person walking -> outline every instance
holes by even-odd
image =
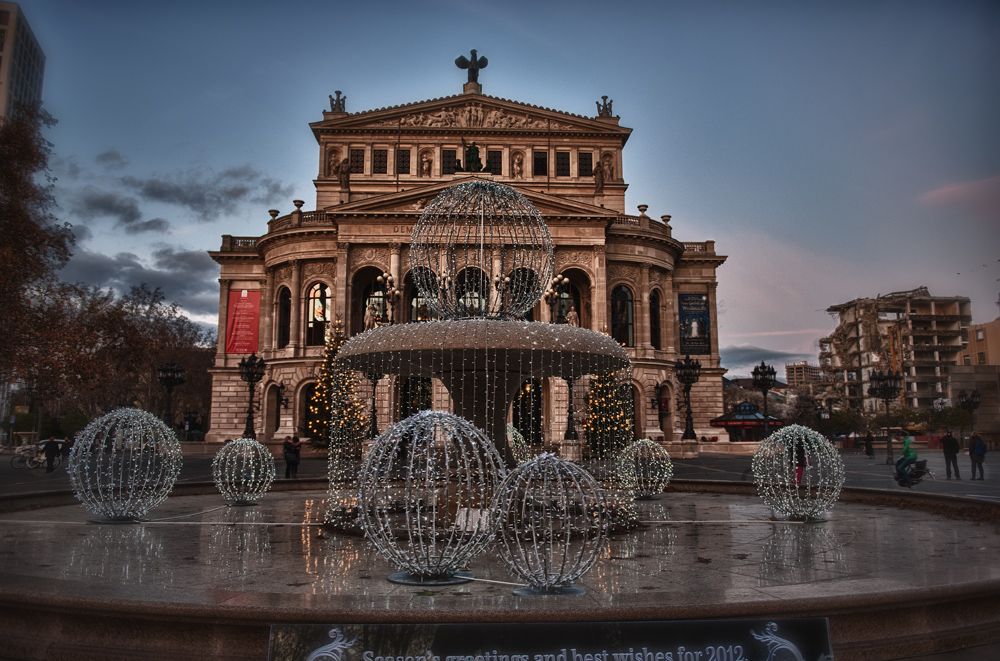
[[[866,434],[864,442],[864,452],[869,459],[874,459],[874,438],[870,432]]]
[[[913,439],[908,433],[902,440],[902,451],[900,459],[896,463],[896,479],[900,486],[912,487],[913,483],[907,471],[908,467],[917,461],[917,453],[913,445]]]
[[[957,456],[960,450],[960,446],[958,441],[950,432],[950,430],[946,430],[946,434],[940,440],[944,456],[948,480],[952,480],[952,467],[954,467],[955,477],[957,480],[961,480],[957,460]]]
[[[44,455],[46,459],[46,473],[50,473],[55,470],[54,461],[59,457],[61,452],[59,445],[55,440],[54,436],[50,436],[44,447]]]
[[[977,468],[979,472],[979,480],[983,480],[983,465],[987,449],[986,444],[977,432],[973,432],[970,437],[970,444],[969,453],[971,460],[972,480],[978,479],[975,477]]]
[[[297,478],[297,471],[300,460],[300,454],[301,442],[297,436],[291,437],[286,437],[283,446],[284,461],[286,466],[285,479]]]

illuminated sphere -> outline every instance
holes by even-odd
[[[239,438],[224,445],[213,459],[212,471],[215,484],[227,501],[241,505],[255,504],[269,490],[276,476],[275,462],[272,454],[265,446],[251,438]]]
[[[759,495],[777,514],[789,518],[804,519],[815,517],[832,508],[838,498],[845,479],[843,463],[837,450],[823,435],[811,429],[798,425],[789,425],[770,435],[763,441],[752,459],[752,470]]]
[[[412,233],[410,257],[414,282],[425,300],[445,320],[474,318],[519,319],[539,301],[552,276],[552,238],[541,215],[527,199],[513,188],[496,183],[474,180],[453,186],[443,191],[425,208]]]
[[[549,453],[543,453],[512,470],[500,486],[494,508],[497,531],[496,548],[499,556],[512,572],[527,583],[535,593],[563,593],[580,590],[571,587],[596,561],[606,542],[607,528],[606,514],[607,506],[603,492],[597,481],[580,466]]]
[[[409,575],[410,581],[439,581],[451,578],[490,542],[493,532],[488,509],[506,469],[493,443],[471,422],[448,412],[424,410],[388,428],[374,443],[365,458],[359,476],[359,521],[367,537],[384,557]]]
[[[632,485],[636,499],[649,499],[665,490],[673,474],[673,466],[668,452],[659,445],[647,438],[635,441],[626,447],[619,456],[617,468],[622,482]]]
[[[530,452],[527,444],[522,434],[512,425],[507,424],[507,435],[510,446],[511,452],[515,461],[519,464],[523,463],[530,458]]]
[[[81,433],[69,457],[68,470],[74,492],[83,505],[96,514],[115,521],[132,521],[140,519],[168,496],[180,472],[182,457],[180,445],[174,433],[157,417],[141,409],[121,408],[93,421]]]

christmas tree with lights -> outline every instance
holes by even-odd
[[[336,361],[337,354],[346,340],[341,322],[337,320],[325,348],[323,363],[320,368],[319,378],[309,405],[310,411],[308,431],[311,437],[329,446],[330,450],[342,453],[351,451],[363,432],[366,408],[360,399],[357,377],[354,372],[344,367]]]
[[[591,380],[587,396],[588,416],[584,426],[586,439],[592,457],[602,459],[625,447],[632,437],[631,400],[629,382],[625,379],[621,379],[614,373],[602,373],[594,376]]]

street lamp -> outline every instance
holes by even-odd
[[[394,276],[387,271],[380,275],[376,279],[378,283],[384,285],[385,291],[384,298],[389,319],[389,325],[394,325],[394,311],[395,305],[400,297],[400,291],[395,287]]]
[[[890,370],[883,373],[879,371],[873,371],[870,375],[870,383],[868,395],[884,401],[886,409],[886,425],[887,449],[886,464],[890,465],[894,463],[892,448],[892,442],[890,430],[890,415],[889,406],[891,401],[897,397],[903,388],[903,375]]]
[[[238,366],[241,379],[248,383],[249,397],[246,425],[243,434],[244,438],[256,438],[253,419],[255,386],[263,377],[266,365],[264,360],[252,353],[251,355],[242,359]]]
[[[675,373],[678,380],[684,387],[684,393],[685,403],[687,411],[686,415],[685,430],[682,436],[682,440],[698,440],[694,431],[692,411],[690,395],[691,386],[699,380],[701,367],[699,360],[692,359],[689,355],[675,363]]]
[[[768,391],[772,389],[776,381],[776,371],[774,367],[767,365],[762,361],[760,365],[754,367],[752,371],[752,384],[754,389],[761,390],[763,394],[764,416],[764,436],[766,439],[769,435],[769,426],[768,399],[767,395]]]
[[[165,421],[168,427],[172,427],[172,407],[171,405],[172,389],[184,383],[185,379],[183,375],[185,369],[171,360],[169,362],[158,367],[158,380],[161,386],[165,388],[167,392],[166,414]]]
[[[981,401],[981,396],[978,390],[974,389],[970,397],[963,388],[959,393],[958,398],[958,405],[969,414],[970,420],[970,427],[974,430],[974,413],[980,405]],[[964,426],[960,431],[960,436],[964,436]]]

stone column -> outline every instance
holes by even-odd
[[[592,305],[591,315],[592,321],[592,330],[605,333],[611,333],[608,324],[608,300],[606,266],[606,245],[598,245],[594,247],[593,267],[596,277],[591,295]]]
[[[676,337],[678,325],[677,313],[675,305],[676,293],[674,289],[673,276],[673,271],[663,274],[661,282],[662,282],[663,293],[661,301],[664,311],[661,317],[661,324],[666,330],[665,342],[664,347],[671,358],[676,358],[677,342]]]
[[[649,263],[644,263],[640,265],[639,297],[637,295],[637,303],[639,308],[636,312],[635,316],[637,337],[636,346],[643,349],[652,350],[650,331],[650,323],[649,291],[650,287],[649,272]]]
[[[260,281],[262,290],[260,317],[260,331],[259,335],[262,339],[262,355],[266,354],[269,359],[273,356],[273,331],[275,315],[274,304],[274,268],[265,268],[265,279]]]
[[[219,278],[220,289],[219,320],[217,343],[216,365],[221,367],[225,366],[225,351],[227,331],[228,298],[229,286],[230,282],[228,278]]]
[[[390,243],[390,262],[389,271],[393,278],[397,289],[401,292],[399,298],[393,306],[392,317],[396,323],[401,323],[400,315],[403,299],[402,293],[403,287],[403,283],[400,277],[401,247],[401,243]]]
[[[291,299],[290,340],[287,350],[286,357],[294,357],[299,355],[299,348],[302,343],[300,338],[304,308],[302,301],[301,284],[301,260],[291,260],[291,283],[290,287]]]
[[[719,365],[720,358],[718,342],[718,319],[716,303],[717,282],[714,281],[707,284],[709,300],[709,308],[711,316],[711,356],[713,367]]]
[[[347,273],[348,261],[348,252],[349,244],[345,242],[337,242],[337,253],[335,258],[337,282],[341,283],[341,287],[336,288],[343,292],[343,296],[336,296],[334,306],[335,319],[340,318],[344,325],[344,331],[346,336],[350,336],[350,329],[346,315],[346,306],[350,296],[351,284],[348,279]]]

